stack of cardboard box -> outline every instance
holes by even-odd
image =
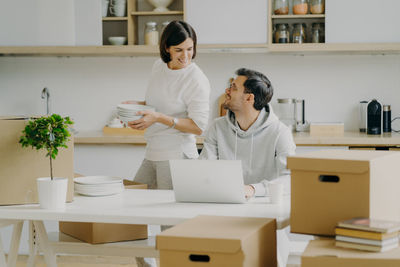
[[[397,205],[400,201],[400,180],[397,175],[400,171],[400,153],[385,151],[328,150],[324,150],[295,156],[288,158],[288,167],[291,171],[291,232],[298,233],[326,236],[334,236],[337,222],[356,217],[362,217],[393,221],[400,221],[400,210]],[[338,249],[334,245],[333,237],[329,243],[324,243],[324,257],[320,257],[318,246],[323,243],[311,241],[307,250],[307,264],[302,260],[302,266],[339,266],[341,257],[348,255],[338,253]],[[351,259],[352,265],[345,266],[364,266],[355,264],[357,260]],[[397,264],[400,264],[400,256],[394,257]],[[329,259],[334,265],[330,265],[324,260]],[[315,253],[319,257],[310,257]],[[335,257],[329,258],[329,254]]]

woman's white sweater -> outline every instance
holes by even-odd
[[[170,70],[166,64],[159,58],[153,66],[150,80],[145,97],[146,104],[155,107],[156,111],[177,118],[189,118],[193,120],[200,129],[204,131],[208,121],[209,109],[210,84],[207,78],[198,66],[193,62],[185,68],[177,70]],[[198,154],[194,134],[184,133],[160,123],[155,123],[146,130],[145,137],[147,142],[145,158],[154,161],[160,161],[172,159],[179,159],[185,156],[189,158],[197,158]]]

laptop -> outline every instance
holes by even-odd
[[[173,187],[176,201],[179,202],[199,202],[222,203],[246,203],[241,160],[169,160]]]

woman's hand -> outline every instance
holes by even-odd
[[[144,101],[129,100],[121,102],[123,104],[133,104],[142,105],[146,105],[145,101]]]
[[[128,126],[134,129],[141,130],[143,130],[149,127],[156,122],[158,122],[158,120],[161,114],[157,112],[153,111],[146,110],[144,111],[139,111],[135,114],[139,115],[143,115],[143,117],[137,120],[128,122]]]

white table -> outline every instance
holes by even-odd
[[[242,204],[189,203],[175,203],[173,191],[169,190],[140,190],[128,189],[121,194],[103,197],[88,197],[76,195],[73,202],[67,204],[66,211],[53,211],[40,209],[39,205],[0,206],[0,224],[15,224],[8,262],[8,266],[15,266],[23,221],[30,221],[35,235],[30,237],[31,249],[31,254],[27,265],[33,265],[34,258],[37,252],[38,246],[44,254],[47,266],[56,266],[55,255],[48,239],[47,233],[44,227],[43,221],[99,222],[104,223],[137,224],[170,225],[174,225],[198,215],[236,216],[247,217],[276,218],[277,228],[281,229],[289,225],[290,206],[289,195],[281,205],[269,204],[269,198],[253,198],[248,203]],[[0,266],[5,266],[4,252],[0,251]]]

